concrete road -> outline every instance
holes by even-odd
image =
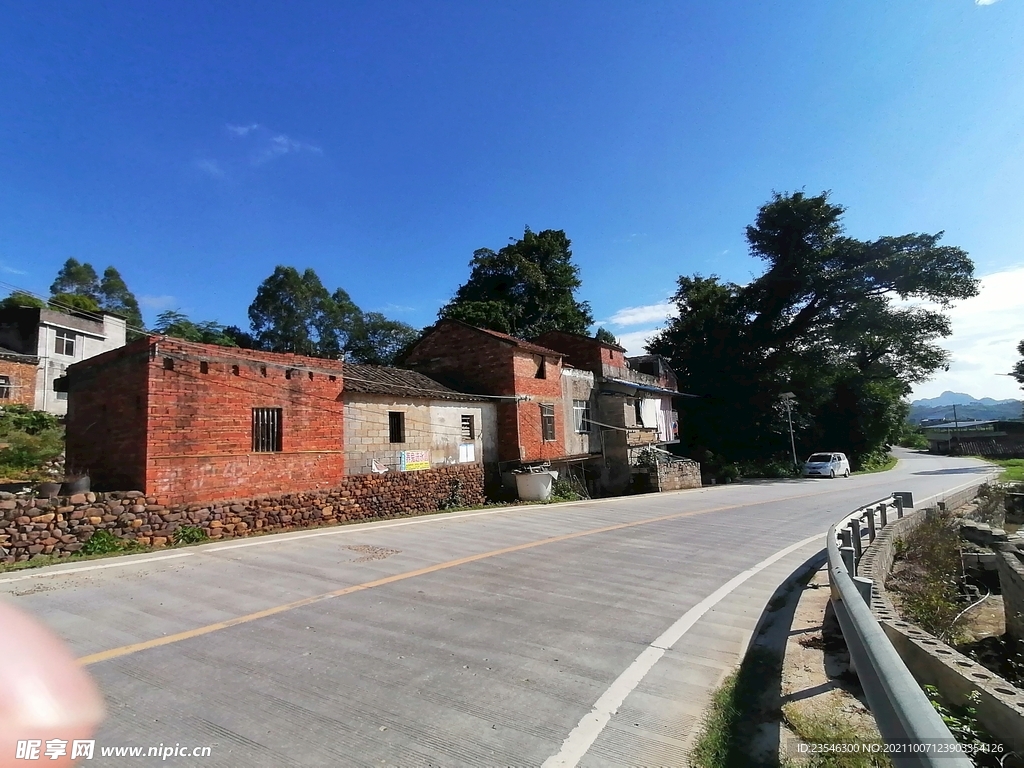
[[[100,757],[99,746],[211,746],[211,756],[166,759],[168,765],[238,766],[685,765],[685,754],[709,693],[737,662],[767,601],[783,578],[823,548],[826,528],[844,513],[895,490],[911,490],[918,498],[959,488],[989,471],[978,461],[905,454],[892,472],[832,480],[771,481],[563,505],[488,510],[300,532],[0,576],[0,589],[63,636],[102,687],[109,709],[91,765],[145,765],[159,758]]]

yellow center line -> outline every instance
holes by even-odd
[[[119,647],[80,657],[77,663],[86,666],[197,637],[331,599],[441,571],[490,558],[578,538],[698,515],[763,504],[764,500],[749,503],[730,505],[678,513],[565,534],[472,555],[397,574],[309,597],[189,630]],[[772,500],[778,502],[801,498],[807,498],[823,494],[818,493],[796,495]]]

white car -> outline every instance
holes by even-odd
[[[850,464],[844,453],[815,453],[808,458],[803,467],[803,477],[825,477],[834,478],[840,475],[848,478],[851,473]]]

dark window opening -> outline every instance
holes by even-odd
[[[643,422],[642,413],[642,400],[639,398],[634,398],[635,424],[636,426],[640,427],[644,426]]]
[[[464,441],[474,441],[476,436],[475,427],[475,420],[473,415],[463,415],[461,418],[461,436]]]
[[[337,378],[335,375],[330,375],[329,377],[329,381],[334,382],[338,379]]]
[[[546,379],[546,362],[545,358],[541,357],[538,362],[537,369],[535,374],[535,378],[540,379]]]
[[[267,367],[265,366],[260,366],[260,372],[262,377],[266,377],[267,375]]]
[[[253,408],[252,413],[252,452],[280,452],[282,448],[282,408]]]
[[[0,399],[10,399],[11,395],[10,378],[9,376],[0,376]]]
[[[200,361],[200,373],[205,374],[209,374],[209,363],[205,361]]]
[[[389,443],[405,443],[405,412],[389,412]]]
[[[61,355],[74,356],[75,352],[76,334],[72,331],[57,329],[55,335],[55,345],[54,352]]]
[[[314,375],[312,371],[311,371],[309,372],[308,373],[308,378],[311,382],[314,378]]]
[[[289,368],[290,369],[286,369],[285,374],[285,378],[289,380],[291,379],[293,374],[294,370]]]
[[[541,416],[542,440],[547,442],[556,440],[555,431],[555,422],[554,405],[548,404],[540,404]]]
[[[173,358],[165,357],[163,360],[163,367],[165,370],[174,371],[174,362]]]
[[[232,365],[231,368],[232,375],[237,376],[241,375],[240,374],[240,370],[238,365]]]

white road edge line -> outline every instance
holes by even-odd
[[[817,541],[824,543],[825,532],[807,538],[787,547],[734,577],[688,611],[651,643],[609,687],[564,741],[558,753],[550,757],[542,764],[542,768],[573,768],[584,756],[629,694],[634,690],[662,656],[691,629],[702,616],[746,581],[781,559],[807,545]]]
[[[118,562],[88,566],[83,566],[45,573],[32,573],[19,576],[0,579],[0,584],[15,582],[23,580],[48,576],[53,577],[90,571],[120,567],[176,558],[190,557],[196,554],[191,552],[180,552],[182,553],[164,554],[146,558],[133,559],[129,562]]]

